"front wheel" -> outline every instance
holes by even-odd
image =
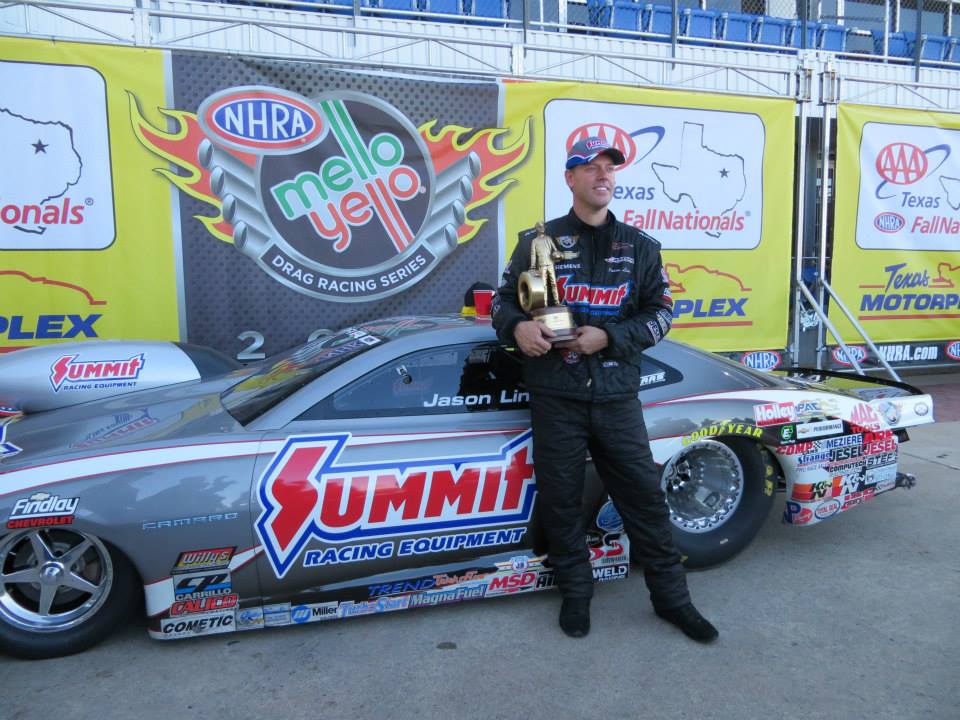
[[[768,515],[774,499],[776,478],[772,460],[762,446],[743,439],[700,440],[684,448],[667,462],[663,469],[662,482],[669,508],[674,541],[688,568],[703,568],[721,563],[731,558],[748,545],[757,533]]]
[[[0,648],[8,654],[29,659],[47,658],[79,652],[102,640],[128,616],[136,601],[137,585],[135,572],[127,559],[93,535],[59,528],[40,528],[12,534],[0,540]]]

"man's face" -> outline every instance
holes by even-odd
[[[607,154],[601,154],[589,163],[565,171],[565,179],[573,195],[575,208],[579,203],[583,208],[593,211],[605,209],[612,199],[615,182],[615,164]]]

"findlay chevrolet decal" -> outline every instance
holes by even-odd
[[[529,125],[512,146],[500,149],[498,139],[506,130],[447,127],[434,131],[432,121],[418,129],[393,106],[374,96],[352,91],[332,92],[308,98],[275,87],[233,87],[205,98],[195,115],[180,111],[163,111],[180,124],[179,132],[164,133],[146,123],[133,96],[129,108],[137,137],[144,146],[181,166],[191,177],[166,175],[181,190],[216,207],[218,216],[198,218],[215,238],[233,244],[275,280],[306,295],[338,302],[360,302],[384,298],[408,288],[423,278],[460,244],[471,239],[483,223],[469,217],[469,211],[498,197],[509,184],[492,180],[524,160],[530,148]]]
[[[335,463],[351,439],[349,434],[290,437],[260,478],[257,492],[263,509],[255,528],[277,577],[283,577],[311,538],[338,544],[361,539],[398,537],[431,531],[441,532],[474,528],[491,528],[484,533],[463,534],[444,538],[420,538],[400,554],[406,554],[457,549],[475,544],[501,544],[519,541],[524,529],[502,530],[504,526],[529,522],[536,491],[533,474],[531,433],[527,431],[504,444],[497,453],[485,456],[440,457],[406,462],[349,466]],[[375,558],[394,554],[391,541],[370,545]],[[356,560],[354,551],[365,552],[368,546],[347,546],[352,555],[338,561]],[[309,564],[325,564],[321,552]],[[503,532],[510,537],[495,537]]]

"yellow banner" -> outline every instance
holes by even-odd
[[[164,54],[156,51],[67,43],[0,38],[0,148],[5,167],[0,183],[0,351],[57,341],[99,338],[179,339],[170,184],[154,172],[158,162],[138,144],[130,125],[127,92],[135,92],[147,109],[165,106]]]
[[[751,98],[573,83],[509,82],[505,86],[504,125],[518,130],[531,120],[533,143],[527,162],[513,173],[521,189],[505,196],[506,260],[513,251],[519,231],[533,226],[537,220],[566,214],[572,201],[562,173],[567,149],[576,141],[590,135],[602,135],[624,152],[627,161],[617,174],[617,189],[610,207],[619,219],[643,230],[661,242],[676,308],[672,337],[714,351],[785,348],[788,329],[794,162],[794,103],[789,100]]]
[[[836,196],[831,283],[838,295],[874,341],[950,340],[960,337],[960,114],[842,105],[838,109]],[[829,315],[845,342],[862,342],[861,337],[838,309],[832,306]]]

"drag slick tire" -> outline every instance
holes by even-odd
[[[762,446],[744,439],[725,438],[698,441],[685,447],[664,465],[662,480],[668,503],[674,541],[688,568],[703,568],[721,563],[733,557],[750,543],[769,514],[773,502],[777,479],[772,459]]]
[[[10,534],[0,540],[0,649],[8,654],[27,659],[40,659],[76,653],[98,643],[125,621],[137,602],[138,585],[135,572],[127,559],[93,535],[59,528],[35,528]]]

